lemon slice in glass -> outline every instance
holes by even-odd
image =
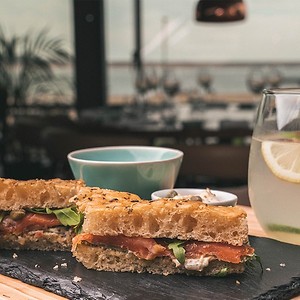
[[[296,142],[292,142],[280,141],[281,142],[273,141],[262,141],[262,153],[265,161],[268,166],[273,173],[278,177],[289,182],[300,183],[300,143]]]

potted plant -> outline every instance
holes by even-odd
[[[71,56],[65,48],[63,39],[56,37],[50,37],[48,30],[44,29],[38,32],[29,32],[21,36],[15,35],[7,35],[0,26],[0,152],[2,163],[4,166],[6,162],[5,156],[7,152],[6,149],[9,144],[7,134],[7,120],[8,108],[15,107],[23,107],[29,104],[29,98],[33,99],[35,94],[43,92],[44,97],[53,92],[63,94],[61,87],[64,82],[59,79],[53,70],[53,66],[66,64],[70,62]]]

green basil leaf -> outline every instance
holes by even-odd
[[[79,213],[75,207],[69,207],[67,208],[56,209],[44,208],[37,208],[29,209],[27,210],[34,213],[43,214],[55,214],[55,215],[64,226],[74,226],[75,231],[78,232],[81,230],[81,226],[83,222],[84,217],[82,213]]]
[[[79,224],[81,220],[80,214],[78,213],[76,209],[70,208],[56,209],[52,209],[46,208],[46,212],[49,213],[47,214],[54,213],[61,223],[65,226],[75,226]]]
[[[5,211],[0,211],[0,224],[4,218],[6,214]]]
[[[80,218],[80,222],[75,226],[74,225],[74,230],[76,234],[77,234],[81,233],[82,229],[82,225],[84,220],[84,214],[80,213],[79,214]]]
[[[257,262],[259,264],[262,274],[263,272],[263,267],[261,259],[258,255],[254,254],[253,255],[245,258],[246,265],[249,267],[254,268],[254,266],[253,262]]]
[[[26,209],[26,210],[33,213],[42,214],[49,214],[46,212],[46,208],[31,208]]]
[[[228,269],[229,268],[225,267],[223,268],[216,274],[213,276],[220,277],[224,277],[228,275]]]
[[[173,251],[173,253],[176,259],[182,264],[184,264],[185,260],[185,250],[183,246],[184,242],[185,241],[175,241],[177,242],[173,242],[168,245],[168,248]]]

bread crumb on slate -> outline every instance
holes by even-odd
[[[75,276],[73,280],[75,282],[79,282],[83,279],[81,277]]]
[[[285,267],[287,265],[284,263],[280,263],[280,267]]]

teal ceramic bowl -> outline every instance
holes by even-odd
[[[144,199],[151,199],[151,193],[157,190],[164,189],[173,188],[180,168],[183,157],[183,152],[173,149],[160,147],[142,146],[115,146],[113,147],[103,147],[83,149],[72,152],[68,154],[68,160],[75,179],[82,179],[89,186],[111,189],[121,191],[125,191],[137,194]]]

